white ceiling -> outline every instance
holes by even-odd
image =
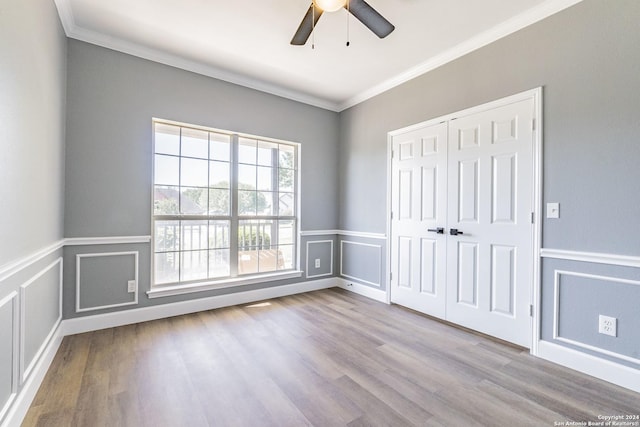
[[[289,43],[312,0],[55,0],[67,36],[163,63],[336,111],[340,111],[574,4],[582,0],[366,0],[397,28],[386,39],[379,39],[352,16],[349,21],[350,47],[346,46],[348,13],[343,9],[337,12],[323,14],[315,30],[315,50],[309,41],[306,46],[293,46]]]

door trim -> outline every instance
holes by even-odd
[[[540,275],[540,258],[542,231],[542,176],[543,147],[542,143],[543,129],[542,103],[543,99],[543,87],[539,87],[502,98],[486,103],[434,118],[399,129],[387,132],[387,208],[386,213],[387,229],[387,236],[392,236],[392,223],[391,219],[392,199],[392,151],[393,137],[428,126],[518,102],[530,99],[534,100],[533,159],[533,172],[532,205],[533,209],[532,246],[532,278],[530,286],[530,296],[533,307],[531,321],[530,354],[538,356],[538,344],[540,340],[540,290],[541,286]],[[389,238],[386,249],[387,263],[387,270],[390,274],[392,268],[391,261],[392,242]],[[390,277],[388,274],[384,281],[386,285],[387,303],[391,302],[391,284]]]

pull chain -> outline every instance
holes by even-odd
[[[347,39],[346,46],[349,47],[350,45],[350,26],[349,28],[350,20],[350,14],[351,16],[350,9],[350,0],[347,0],[347,12],[348,10],[347,17]]]
[[[313,2],[312,3],[311,5],[312,9],[312,49],[315,49],[315,6]]]

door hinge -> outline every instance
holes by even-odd
[[[391,153],[391,158],[393,159],[395,156],[395,150],[392,150]]]
[[[536,129],[536,119],[532,119],[532,130],[535,131]]]
[[[535,224],[535,213],[533,212],[531,212],[531,223],[534,224]]]
[[[394,280],[393,279],[393,275],[394,274],[390,273],[390,281]]]
[[[393,212],[391,212],[391,218],[393,221],[394,216]]]
[[[532,317],[533,317],[534,313],[534,307],[533,305],[529,305],[529,316]]]

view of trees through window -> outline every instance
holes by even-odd
[[[154,123],[154,279],[155,285],[219,279],[251,274],[291,270],[296,266],[297,192],[296,184],[297,145],[265,140],[216,131],[159,122]]]

